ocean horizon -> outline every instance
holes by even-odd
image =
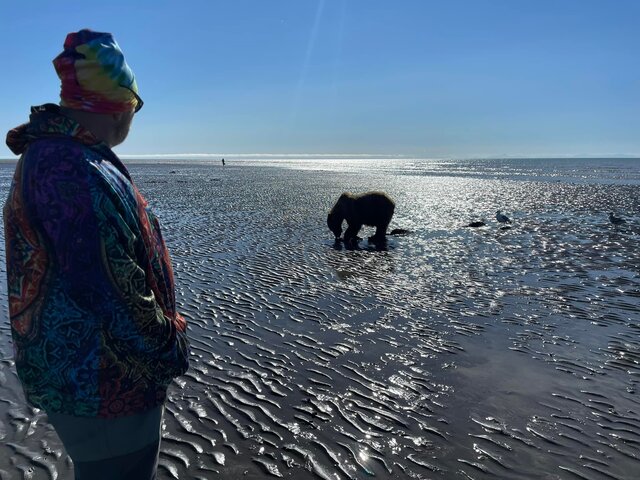
[[[238,166],[270,166],[306,170],[333,170],[347,172],[363,172],[371,169],[399,174],[442,176],[471,176],[481,178],[510,178],[523,180],[542,179],[553,181],[597,182],[602,183],[640,183],[640,158],[627,156],[597,157],[515,157],[449,158],[424,158],[408,156],[329,154],[163,154],[161,155],[122,155],[121,159],[127,165],[174,165],[178,166],[197,165],[219,165],[224,157],[227,167]],[[0,159],[0,164],[14,164],[18,157],[11,159]]]

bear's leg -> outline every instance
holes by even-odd
[[[360,230],[362,226],[361,224],[357,225],[349,225],[347,229],[344,234],[344,240],[345,244],[353,243],[357,243],[357,235]]]
[[[369,238],[373,241],[382,240],[384,240],[386,236],[386,232],[388,227],[388,223],[386,224],[381,224],[376,227],[376,231],[374,235]]]

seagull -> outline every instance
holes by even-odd
[[[609,215],[609,219],[612,224],[616,226],[626,223],[626,221],[622,218],[614,216],[613,212],[610,212]]]
[[[499,209],[496,213],[496,220],[500,223],[511,223],[511,220],[506,215],[502,214],[500,210]]]

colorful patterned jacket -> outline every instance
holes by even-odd
[[[50,104],[33,108],[29,123],[9,131],[6,143],[14,153],[21,154],[4,209],[9,304],[16,368],[28,401],[35,406],[53,412],[89,417],[118,417],[143,412],[164,402],[168,384],[188,369],[188,349],[185,320],[176,312],[173,273],[158,221],[133,183],[127,170],[111,149],[74,121],[62,115],[58,106]]]

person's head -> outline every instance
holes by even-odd
[[[81,125],[89,130],[99,140],[103,142],[112,148],[124,142],[128,135],[134,115],[134,111],[121,112],[105,114],[89,112],[81,110],[70,109],[66,107],[61,107],[62,113],[76,121]]]
[[[128,134],[134,114],[144,105],[138,94],[138,89],[134,74],[126,62],[123,53],[111,34],[91,31],[85,29],[67,35],[64,45],[64,50],[52,62],[61,81],[60,105],[64,113],[70,116],[87,128],[98,138],[112,147],[123,142]]]

